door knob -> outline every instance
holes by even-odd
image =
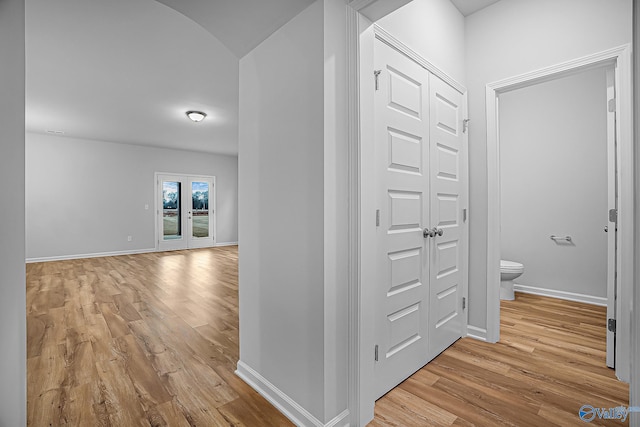
[[[604,227],[604,232],[608,232],[608,225]]]
[[[423,231],[423,236],[424,238],[435,237],[436,233],[435,228],[434,229],[424,228]]]
[[[434,231],[438,236],[442,236],[443,234],[443,229],[435,227],[434,226]]]

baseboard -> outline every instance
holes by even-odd
[[[113,256],[128,255],[140,254],[147,253],[156,252],[156,248],[152,248],[148,249],[131,250],[123,251],[117,251],[96,253],[68,255],[47,257],[26,258],[24,262],[28,263],[57,261],[72,260],[77,259],[92,258]]]
[[[514,284],[514,291],[524,293],[550,297],[572,301],[585,303],[594,305],[603,306],[607,306],[607,298],[593,296],[563,291],[554,290],[523,285]]]
[[[254,389],[295,424],[298,426],[329,427],[335,427],[339,426],[344,427],[348,426],[349,411],[345,410],[326,424],[321,422],[305,409],[253,369],[240,360],[237,365],[236,375],[237,375]]]
[[[213,246],[216,247],[233,246],[239,245],[238,244],[238,242],[225,242],[221,243],[217,243]]]
[[[482,341],[487,341],[487,331],[486,329],[468,325],[467,328],[467,337],[468,337]]]

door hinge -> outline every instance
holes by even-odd
[[[617,222],[617,209],[610,209],[609,212],[609,221],[612,222]]]
[[[466,308],[466,297],[463,297],[462,300],[462,309],[465,310]]]
[[[376,343],[374,350],[374,359],[377,363],[378,359],[378,346]]]
[[[615,98],[608,100],[608,111],[611,112],[616,112],[616,100]]]
[[[463,122],[463,133],[467,133],[469,126],[470,119],[464,119]]]
[[[374,70],[375,85],[375,89],[376,91],[379,90],[379,75],[380,75],[382,70]]]
[[[616,319],[608,319],[608,325],[607,327],[609,331],[615,333],[616,331]]]
[[[378,208],[376,211],[376,226],[380,226],[380,211]]]
[[[463,222],[466,222],[467,220],[467,210],[465,207],[463,210]]]

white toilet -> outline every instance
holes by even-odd
[[[500,278],[501,282],[500,287],[500,300],[515,300],[514,289],[514,280],[524,273],[524,265],[517,262],[505,260],[500,260]]]

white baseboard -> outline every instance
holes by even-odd
[[[514,284],[514,291],[524,293],[550,297],[572,301],[585,303],[594,305],[603,306],[607,306],[607,298],[593,296],[563,291],[554,290],[523,285]]]
[[[221,243],[217,243],[213,246],[216,247],[233,246],[238,245],[238,242],[223,242]]]
[[[300,405],[275,386],[253,369],[240,360],[237,365],[236,375],[237,375],[253,388],[295,424],[298,426],[329,427],[335,427],[339,426],[344,427],[348,426],[349,411],[345,410],[330,421],[325,424],[320,421]]]
[[[128,255],[148,253],[155,252],[156,250],[154,247],[149,249],[130,250],[124,251],[117,251],[96,253],[68,255],[47,257],[26,258],[24,262],[29,263],[44,262],[55,261],[71,260],[75,259],[92,258],[113,256]]]
[[[474,326],[468,325],[467,328],[467,337],[487,342],[487,330],[485,329]]]

